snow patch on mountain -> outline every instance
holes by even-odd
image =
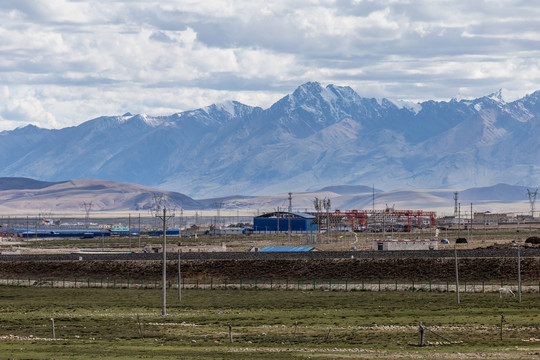
[[[235,104],[231,101],[226,101],[221,103],[215,104],[215,107],[218,109],[226,112],[232,116],[236,116],[236,109]],[[207,110],[208,113],[208,108],[206,108]]]
[[[398,108],[402,109],[406,109],[412,112],[416,115],[422,110],[422,104],[404,100],[388,99],[388,101],[389,101]]]

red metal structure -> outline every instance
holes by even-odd
[[[416,219],[418,228],[421,228],[422,218],[429,218],[431,227],[435,226],[436,216],[436,212],[417,210],[400,210],[388,209],[386,210],[353,210],[341,211],[337,210],[328,214],[332,219],[331,223],[335,223],[338,218],[340,223],[345,218],[350,219],[351,228],[353,229],[357,226],[366,226],[367,224],[368,216],[382,215],[393,218],[407,217],[407,231],[410,231],[411,225],[411,219]],[[325,214],[319,214],[324,218]]]

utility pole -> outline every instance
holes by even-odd
[[[315,197],[313,201],[313,204],[315,209],[317,213],[317,221],[318,227],[317,240],[320,240],[321,224],[320,216],[320,212],[322,205],[322,200],[321,200],[317,197]]]
[[[277,224],[277,231],[276,236],[277,234],[277,238],[279,241],[280,224],[280,220],[279,215],[280,211],[280,207],[278,205],[276,214]]]
[[[454,217],[458,216],[458,192],[454,192],[454,199],[455,203],[454,212]]]
[[[131,243],[131,215],[129,212],[128,217],[128,229],[129,245],[129,250],[131,251],[132,248]]]
[[[178,261],[177,259],[178,265],[178,299],[180,302],[181,298],[181,262],[180,249],[178,252]]]
[[[460,238],[461,227],[460,210],[460,204],[458,204],[458,213],[457,211],[458,217],[458,238]]]
[[[375,196],[374,185],[373,183],[372,190],[372,209],[374,212],[375,208]]]
[[[291,222],[292,204],[292,192],[289,192],[288,195],[289,195],[288,200],[289,201],[288,210],[289,214],[288,215],[288,238],[289,244],[291,241]]]
[[[180,214],[179,229],[179,233],[181,239],[182,236],[182,228],[184,220],[183,217],[183,208],[180,208]],[[187,224],[187,221],[186,222]]]
[[[455,244],[454,248],[455,260],[455,267],[456,285],[456,301],[458,305],[460,304],[459,291],[459,283],[458,268],[458,264],[457,249]]]
[[[158,218],[162,221],[163,241],[163,247],[162,251],[163,255],[162,266],[162,316],[166,316],[166,295],[167,277],[166,272],[167,250],[167,237],[166,239],[167,222],[170,218],[174,217],[174,213],[167,213],[167,207],[163,204],[164,200],[164,194],[154,194],[154,207],[153,212],[155,212],[155,218],[158,219]]]
[[[471,202],[471,207],[470,224],[470,241],[469,239],[467,243],[469,248],[469,240],[472,244],[473,236],[473,205]]]
[[[162,277],[162,316],[166,316],[166,282],[167,278],[166,273],[166,268],[167,252],[166,247],[167,243],[166,238],[167,223],[168,219],[174,217],[174,214],[167,214],[167,210],[166,207],[163,207],[162,214],[159,213],[155,215],[162,221],[163,231],[163,254]]]
[[[484,244],[486,241],[487,234],[486,225],[486,211],[483,212],[484,224]]]
[[[521,275],[520,258],[521,260],[520,253],[520,246],[518,243],[517,254],[518,280],[518,302],[521,303],[522,286],[521,281]]]

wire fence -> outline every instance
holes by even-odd
[[[448,281],[383,280],[302,280],[280,279],[182,279],[180,285],[182,289],[194,289],[217,290],[221,289],[264,290],[291,290],[312,291],[316,290],[331,291],[415,291],[438,292],[456,292],[456,282]],[[140,289],[162,289],[162,281],[147,279],[127,279],[103,278],[99,279],[83,278],[68,278],[64,279],[50,278],[0,278],[0,286],[37,287],[64,288]],[[514,291],[518,291],[518,283],[506,281],[464,281],[459,283],[459,291],[474,293],[499,292],[500,287]],[[540,281],[528,281],[521,284],[522,292],[540,293]],[[167,280],[166,287],[173,289],[178,289],[179,284],[177,280]]]

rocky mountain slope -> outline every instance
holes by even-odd
[[[30,126],[0,133],[0,176],[22,176],[48,181],[59,181],[65,179],[96,178],[135,183],[181,192],[199,198],[236,194],[255,195],[293,191],[300,192],[336,185],[374,184],[378,189],[421,188],[463,188],[488,186],[498,183],[524,186],[537,183],[540,167],[540,121],[540,91],[507,104],[498,93],[477,99],[445,102],[428,101],[404,107],[385,99],[379,101],[361,97],[350,88],[309,82],[299,87],[267,109],[232,102],[160,117],[141,115],[104,116],[73,127],[56,130],[42,129]]]

